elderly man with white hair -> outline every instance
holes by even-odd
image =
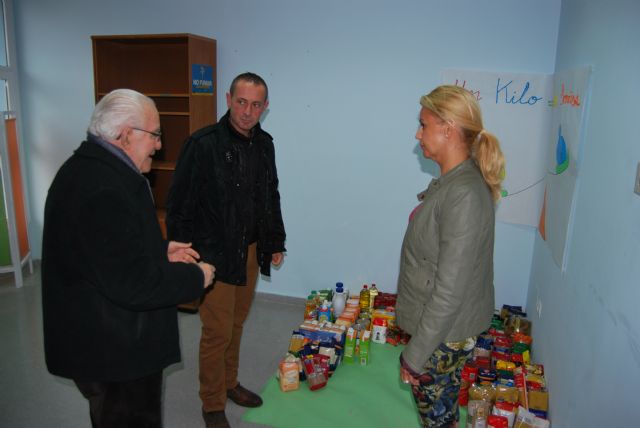
[[[46,365],[52,374],[72,379],[89,402],[92,427],[160,427],[162,423],[161,398],[163,368],[180,361],[176,304],[195,300],[212,284],[215,270],[211,264],[198,262],[199,255],[189,244],[163,240],[148,182],[142,174],[149,171],[153,154],[162,147],[159,114],[152,99],[132,90],[118,89],[104,96],[95,107],[88,130],[87,138],[59,170],[49,190],[45,210],[42,263],[42,296]]]

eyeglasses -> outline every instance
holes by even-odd
[[[130,128],[132,129],[144,132],[149,134],[153,136],[156,141],[160,141],[162,136],[162,133],[158,131],[159,132],[150,131],[143,129],[134,127]]]

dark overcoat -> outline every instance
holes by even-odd
[[[45,352],[47,367],[52,374],[84,381],[122,381],[140,378],[155,373],[180,360],[176,304],[195,300],[203,293],[204,274],[196,264],[169,263],[167,255],[168,244],[162,237],[149,187],[145,177],[97,143],[85,140],[59,170],[49,190],[45,208],[42,262],[42,294]]]

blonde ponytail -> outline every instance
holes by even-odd
[[[485,181],[489,187],[494,201],[497,201],[501,196],[501,184],[504,179],[505,161],[497,137],[483,129],[478,134],[471,145],[471,155],[478,166],[482,174]]]

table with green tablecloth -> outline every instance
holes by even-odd
[[[371,343],[369,364],[362,366],[357,362],[350,364],[344,363],[338,366],[325,387],[319,390],[310,391],[306,382],[301,382],[298,390],[286,392],[281,391],[275,375],[270,378],[261,393],[264,403],[261,407],[248,410],[242,418],[246,421],[281,428],[312,428],[316,427],[321,428],[346,426],[352,428],[390,427],[417,428],[420,424],[415,404],[409,387],[401,382],[399,376],[399,356],[402,350],[401,346],[395,347],[389,344]]]

